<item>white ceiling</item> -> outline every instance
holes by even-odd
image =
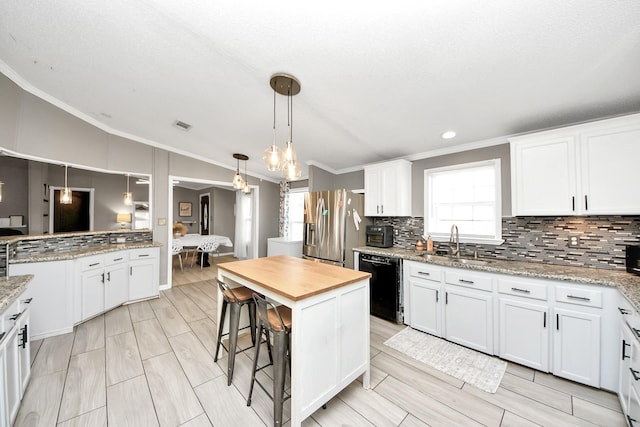
[[[248,171],[274,179],[261,162],[262,151],[271,143],[273,104],[270,75],[284,71],[299,78],[303,90],[294,98],[293,140],[301,163],[312,162],[334,171],[346,171],[381,160],[472,146],[474,142],[582,121],[640,111],[640,0],[504,0],[366,1],[334,1],[315,2],[254,0],[233,2],[206,0],[65,0],[1,0],[0,5],[0,71],[33,92],[114,133],[235,168],[234,151],[248,154]],[[286,97],[277,95],[278,141],[282,145],[286,136]],[[171,126],[176,119],[194,125],[188,133]],[[453,129],[459,136],[447,142],[439,137],[442,131]]]

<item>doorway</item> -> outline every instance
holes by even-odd
[[[199,195],[200,201],[200,211],[199,220],[200,226],[199,230],[201,235],[209,235],[211,226],[210,223],[210,193],[205,193]]]
[[[72,204],[60,204],[60,187],[50,187],[50,193],[49,198],[50,202],[49,219],[49,227],[50,233],[89,231],[94,230],[94,202],[93,198],[94,194],[94,189],[78,188],[72,188]]]

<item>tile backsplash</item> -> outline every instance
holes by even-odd
[[[640,245],[640,216],[590,216],[586,217],[506,217],[502,219],[502,235],[504,243],[496,246],[490,245],[461,244],[462,255],[471,255],[477,249],[479,256],[510,260],[538,262],[544,263],[621,270],[625,270],[625,245],[630,244]],[[394,247],[412,248],[423,233],[424,229],[424,219],[417,217],[390,217],[374,219],[376,225],[393,225],[398,232],[394,239]],[[568,241],[571,236],[577,236],[579,240],[578,247],[568,247]],[[449,248],[448,242],[434,242],[435,250]]]

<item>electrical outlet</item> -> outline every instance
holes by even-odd
[[[568,242],[568,247],[579,247],[580,241],[579,236],[570,236]]]
[[[124,237],[117,237],[116,239],[116,243],[126,243],[126,238]]]

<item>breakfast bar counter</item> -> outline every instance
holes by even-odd
[[[243,285],[292,310],[291,349],[292,353],[291,374],[291,426],[300,426],[303,420],[309,416],[362,374],[363,386],[368,389],[370,372],[369,347],[369,273],[362,272],[287,256],[277,256],[219,264],[219,278],[231,286]],[[218,296],[218,318],[220,317],[222,296]]]

